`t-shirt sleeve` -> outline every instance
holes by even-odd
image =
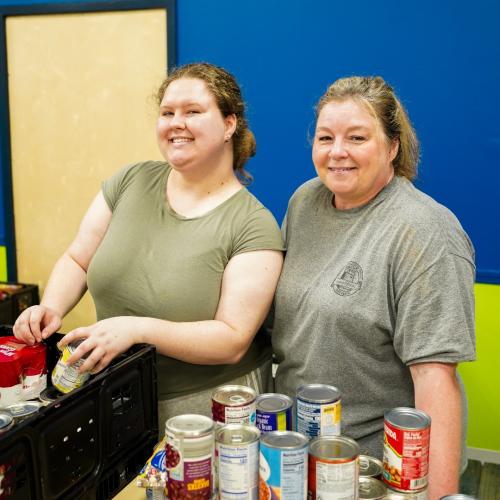
[[[133,176],[139,165],[135,164],[129,165],[122,168],[109,178],[103,182],[101,188],[106,202],[111,211],[113,212],[128,182]]]
[[[246,252],[260,250],[271,250],[284,251],[284,246],[279,227],[273,215],[266,208],[260,208],[249,215],[242,229],[237,236],[234,242],[232,256]]]
[[[401,294],[396,304],[396,326],[393,340],[395,351],[404,363],[409,364],[424,362],[442,362],[455,363],[463,361],[471,361],[475,359],[474,295],[473,289],[475,272],[472,259],[448,252],[435,261],[412,281]]]

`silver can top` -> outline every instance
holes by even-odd
[[[384,414],[384,419],[392,425],[402,429],[417,430],[425,429],[431,425],[431,418],[426,413],[421,410],[409,407],[398,407],[386,411]]]
[[[239,385],[224,385],[216,388],[213,393],[212,400],[227,406],[241,406],[252,403],[257,398],[257,392],[250,387]]]
[[[353,439],[343,436],[319,436],[312,439],[309,445],[309,454],[317,458],[327,460],[348,459],[353,459],[359,456],[360,450],[359,445]]]
[[[42,406],[40,402],[34,401],[26,401],[12,404],[6,407],[6,410],[12,414],[15,419],[24,418],[34,414],[39,411]]]
[[[261,435],[260,442],[268,447],[280,449],[298,449],[308,446],[308,438],[302,434],[292,431],[272,431]]]
[[[441,498],[440,500],[476,500],[476,497],[464,494],[453,494],[451,495],[447,495]]]
[[[383,465],[381,461],[373,457],[365,455],[359,455],[359,471],[361,477],[375,477],[381,475],[383,471]]]
[[[216,431],[216,441],[221,444],[237,446],[250,444],[259,440],[260,432],[258,428],[254,426],[245,424],[226,424]]]
[[[387,489],[383,482],[379,480],[372,477],[359,477],[359,499],[368,500],[378,500],[383,498],[387,494]]]
[[[13,424],[13,418],[11,414],[9,412],[5,411],[0,411],[0,433],[1,433],[9,429]]]
[[[214,423],[211,418],[197,414],[185,414],[172,417],[168,419],[165,425],[166,433],[172,434],[176,436],[181,436],[191,438],[202,437],[213,433]]]
[[[293,402],[291,398],[283,394],[273,393],[265,393],[257,396],[256,406],[257,410],[263,412],[274,413],[289,409],[293,406]]]
[[[341,394],[339,390],[334,386],[323,384],[307,384],[299,387],[296,394],[297,398],[306,402],[319,403],[331,403],[340,400]]]

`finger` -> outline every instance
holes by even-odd
[[[17,339],[29,345],[34,345],[35,339],[31,332],[28,321],[29,315],[29,311],[24,311],[18,318],[15,323],[13,327],[13,332]]]
[[[87,339],[90,334],[89,328],[81,327],[71,331],[64,335],[62,339],[58,343],[59,347],[63,347],[76,341],[80,339]]]
[[[91,371],[91,374],[94,375],[98,373],[107,367],[111,361],[110,357],[105,356],[97,363]]]
[[[41,342],[42,338],[40,327],[40,325],[44,312],[44,310],[40,307],[35,307],[30,311],[29,324],[31,332],[37,342]]]
[[[79,371],[81,373],[89,371],[93,371],[97,364],[102,360],[105,355],[104,349],[98,346],[99,347],[94,348],[87,358],[85,359],[84,363],[80,366]]]
[[[67,360],[67,364],[71,365],[75,363],[82,358],[86,357],[95,349],[96,345],[93,341],[87,339],[87,340],[78,345],[71,355]]]
[[[60,328],[61,324],[61,320],[58,316],[54,316],[50,321],[44,328],[41,333],[43,339],[46,339]]]

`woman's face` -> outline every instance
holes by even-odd
[[[321,109],[317,121],[312,154],[313,161],[319,178],[335,196],[335,206],[339,209],[348,209],[364,205],[377,195],[393,177],[394,171],[392,164],[398,150],[398,142],[389,143],[380,124],[365,107],[352,100],[331,101]]]
[[[157,123],[157,139],[161,153],[175,169],[186,171],[201,165],[208,169],[219,162],[223,155],[226,144],[225,140],[231,137],[236,124],[236,118],[233,114],[224,118],[217,105],[214,97],[207,88],[203,80],[192,78],[181,78],[170,83],[166,90],[160,106],[160,113]]]

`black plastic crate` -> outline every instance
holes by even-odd
[[[39,303],[39,290],[37,285],[5,282],[0,282],[0,325],[13,325],[15,321],[21,312],[28,307]]]
[[[35,415],[17,424],[10,430],[0,435],[0,465],[4,465],[7,489],[5,498],[54,500],[67,499],[97,499],[102,500],[113,497],[129,482],[133,479],[150,455],[158,439],[157,398],[155,348],[148,345],[136,345],[128,352],[120,356],[104,371],[92,377],[84,386],[60,397]],[[47,348],[47,364],[50,373],[60,355],[56,345],[62,336],[54,333],[46,342]],[[12,329],[0,325],[0,336],[12,335]]]

